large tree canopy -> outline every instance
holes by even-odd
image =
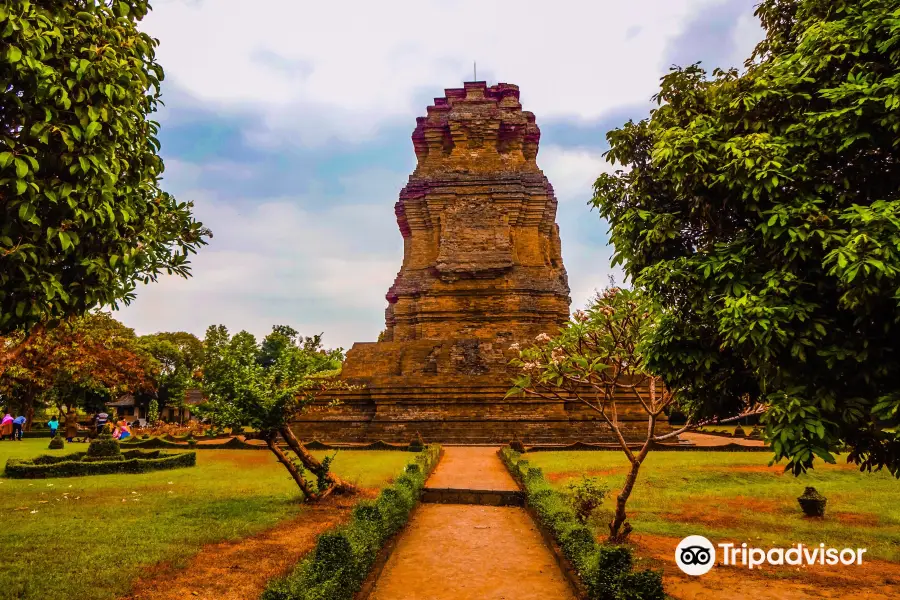
[[[321,335],[302,337],[290,326],[277,326],[260,344],[250,332],[242,331],[232,336],[223,325],[208,327],[204,343],[203,388],[209,399],[203,410],[218,424],[229,426],[251,425],[287,470],[303,492],[306,499],[319,499],[335,491],[350,492],[356,489],[329,470],[329,460],[320,461],[307,451],[291,430],[290,423],[294,416],[307,408],[319,390],[340,385],[332,380],[340,371],[343,354],[341,349],[327,350],[323,348]],[[297,463],[279,447],[279,435],[297,458]],[[306,477],[306,471],[311,472],[317,480],[314,486]]]
[[[6,404],[16,407],[30,419],[36,404],[79,406],[89,411],[102,409],[104,404],[123,392],[150,393],[156,388],[154,380],[159,367],[150,355],[145,352],[132,329],[128,328],[107,313],[97,312],[69,319],[57,327],[39,332],[26,340],[23,333],[18,333],[9,338],[0,337],[0,351],[9,346],[18,346],[19,351],[0,376],[0,396]]]
[[[676,70],[663,78],[657,108],[648,119],[609,133],[609,158],[626,169],[598,178],[594,203],[611,225],[611,239],[628,275],[658,298],[666,314],[647,355],[648,367],[679,392],[688,410],[698,415],[730,412],[746,396],[767,401],[766,432],[778,459],[785,458],[794,472],[803,472],[817,456],[831,462],[833,451],[847,443],[851,458],[865,470],[885,466],[900,477],[900,145],[900,13],[895,0],[766,0],[756,10],[767,33],[743,71],[714,72],[710,78],[698,65]]]
[[[180,203],[158,187],[163,164],[158,155],[157,123],[147,119],[157,108],[163,71],[154,59],[156,41],[136,28],[149,9],[147,0],[48,0],[41,2],[0,0],[0,181],[0,334],[131,300],[137,281],[150,282],[163,272],[188,276],[188,255],[204,243],[209,234],[191,215],[191,203]]]
[[[185,332],[162,332],[139,337],[139,342],[142,349],[155,359],[157,366],[155,370],[157,409],[167,406],[183,407],[185,394],[189,389],[200,386],[200,371],[204,358],[204,346],[202,341],[192,334]]]

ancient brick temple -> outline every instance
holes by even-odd
[[[518,86],[503,83],[488,87],[484,82],[470,82],[461,89],[449,89],[418,120],[412,138],[418,163],[394,208],[404,243],[404,260],[393,285],[387,292],[386,327],[381,341],[356,343],[347,354],[342,377],[360,390],[333,393],[342,403],[332,408],[322,406],[297,418],[295,428],[301,439],[331,441],[409,441],[418,431],[427,441],[480,443],[509,441],[515,434],[527,443],[610,440],[607,430],[581,403],[506,396],[513,373],[507,364],[515,354],[510,345],[527,343],[542,333],[554,333],[569,317],[570,299],[556,219],[557,202],[551,185],[536,163],[540,133],[533,114],[521,109]]]

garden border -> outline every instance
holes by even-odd
[[[162,455],[152,458],[142,458],[139,450],[123,452],[124,460],[103,460],[83,462],[79,459],[88,453],[80,452],[61,456],[49,455],[42,455],[32,459],[8,458],[5,469],[5,476],[12,479],[40,479],[58,477],[88,476],[110,474],[135,474],[153,471],[196,466],[196,453],[190,452]],[[42,464],[33,462],[42,458],[50,458],[54,460]]]
[[[289,574],[271,579],[261,597],[262,600],[293,600],[311,592],[325,600],[352,600],[370,595],[380,573],[419,504],[421,493],[427,479],[443,456],[443,449],[438,445],[428,445],[413,460],[409,461],[400,475],[389,485],[382,489],[377,499],[373,501],[362,500],[354,507],[352,517],[348,523],[330,529],[319,535],[314,550],[300,559]]]
[[[663,588],[661,571],[649,569],[638,570],[634,568],[632,551],[628,547],[598,543],[592,532],[575,518],[574,512],[566,508],[553,509],[553,504],[563,501],[563,495],[548,485],[540,468],[531,467],[527,459],[518,460],[521,454],[506,446],[498,450],[499,458],[515,481],[525,492],[525,508],[562,570],[565,577],[579,600],[587,600],[591,598],[619,598],[622,590],[627,590],[627,597],[632,600],[662,600],[667,597]]]
[[[773,452],[770,446],[751,446],[733,443],[725,445],[715,446],[680,445],[672,444],[652,444],[653,452],[662,451],[673,451],[677,452],[684,451],[741,452]],[[622,447],[618,444],[594,444],[582,442],[576,442],[568,445],[550,445],[546,444],[530,446],[525,446],[526,453],[548,451],[616,451],[621,452]],[[629,444],[630,449],[641,449],[641,444]]]
[[[368,575],[354,596],[354,600],[367,600],[374,591],[376,584],[401,538],[407,529],[414,516],[424,502],[422,498],[425,492],[424,485],[419,499],[412,510],[406,523],[402,529],[389,538],[377,555]],[[444,454],[444,448],[440,447],[437,459],[425,478],[426,481],[431,474],[443,458]]]

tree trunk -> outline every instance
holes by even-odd
[[[289,472],[294,480],[300,488],[304,494],[305,499],[315,498],[315,494],[310,488],[306,480],[296,466],[277,445],[275,436],[271,436],[266,439],[267,447],[274,453],[277,458]]]
[[[289,426],[282,426],[279,431],[292,451],[297,455],[304,467],[314,473],[322,469],[322,464],[311,454],[307,451],[293,433]],[[354,485],[342,479],[332,471],[329,471],[328,477],[332,484],[328,490],[320,490],[320,494],[328,494],[332,492],[350,494],[355,493],[359,490]]]
[[[29,386],[24,399],[24,411],[26,419],[25,423],[23,425],[23,431],[30,433],[34,417],[34,399],[36,394],[34,390],[33,386]]]
[[[641,459],[636,459],[630,462],[632,465],[623,487],[616,500],[616,508],[613,520],[609,523],[609,541],[616,544],[624,542],[632,530],[631,525],[627,522],[626,505],[635,484],[641,464]]]

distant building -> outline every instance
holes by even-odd
[[[125,394],[114,401],[106,403],[106,407],[114,410],[116,420],[123,419],[129,422],[140,418],[146,418],[147,414],[147,408],[146,403],[142,403],[131,394]]]
[[[121,396],[115,401],[106,403],[107,407],[115,410],[116,419],[123,419],[130,421],[147,418],[149,406],[149,397],[139,401],[133,394],[126,394]],[[184,407],[167,406],[162,409],[159,417],[166,422],[185,422],[197,418],[192,412],[193,408],[207,400],[200,389],[190,389],[185,392]]]
[[[196,416],[192,413],[192,409],[198,405],[203,403],[207,400],[203,395],[201,390],[197,389],[190,389],[185,392],[184,407],[166,406],[161,413],[161,419],[167,422],[185,422],[193,419],[196,420]]]

